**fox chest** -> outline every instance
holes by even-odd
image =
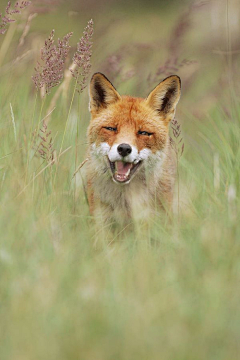
[[[151,197],[146,185],[140,182],[134,182],[128,185],[124,186],[120,186],[116,184],[111,181],[108,185],[95,189],[95,195],[98,200],[97,203],[96,210],[101,212],[101,213],[105,218],[105,220],[111,220],[119,224],[123,225],[131,221],[137,221],[143,219],[145,219],[150,216],[152,211],[151,206]]]

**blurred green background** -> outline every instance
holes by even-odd
[[[171,360],[234,359],[239,358],[240,311],[239,307],[240,255],[239,197],[240,185],[240,130],[239,103],[240,5],[238,0],[214,1],[55,1],[32,1],[32,5],[14,16],[16,20],[0,38],[0,135],[0,200],[1,206],[0,231],[0,360],[85,359],[104,360],[131,359]],[[166,75],[177,74],[182,78],[182,96],[175,115],[181,126],[185,149],[179,163],[180,214],[176,214],[177,202],[176,198],[173,223],[169,224],[164,215],[151,219],[151,230],[147,238],[128,233],[101,247],[94,247],[93,220],[90,215],[84,192],[84,168],[72,179],[74,171],[85,158],[86,146],[86,132],[89,121],[87,88],[80,95],[74,92],[74,78],[64,85],[57,98],[58,86],[43,98],[31,79],[46,37],[55,29],[55,39],[73,31],[70,43],[72,47],[65,67],[70,67],[77,43],[90,19],[94,21],[92,65],[90,76],[96,71],[103,72],[113,83],[120,93],[145,97]],[[31,134],[37,134],[46,115],[48,128],[54,140],[53,147],[58,158],[61,149],[64,153],[54,165],[36,155],[39,139]],[[5,12],[6,2],[0,1],[0,12]]]

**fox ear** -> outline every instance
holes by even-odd
[[[90,84],[90,88],[89,93],[90,98],[89,107],[91,112],[97,112],[111,104],[112,104],[121,99],[121,97],[116,90],[109,80],[103,74],[99,73],[95,73],[92,77]]]
[[[146,100],[147,105],[158,112],[158,114],[162,115],[168,123],[174,116],[177,104],[179,100],[181,92],[181,82],[180,78],[176,75],[172,75],[163,80],[149,95]]]

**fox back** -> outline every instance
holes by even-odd
[[[121,96],[107,78],[102,73],[95,73],[92,78],[90,85],[90,104],[91,120],[88,129],[88,156],[89,160],[86,165],[89,203],[91,213],[102,223],[109,222],[124,225],[130,221],[147,218],[159,208],[170,208],[172,203],[175,173],[175,159],[170,145],[169,134],[169,124],[175,114],[176,106],[180,97],[181,82],[178,76],[171,76],[162,81],[149,95],[146,99],[127,96]]]

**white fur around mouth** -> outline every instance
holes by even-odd
[[[129,183],[132,178],[132,177],[142,164],[142,161],[139,161],[135,164],[133,161],[132,163],[119,161],[111,162],[109,159],[109,162],[113,177],[113,180],[118,183]]]

